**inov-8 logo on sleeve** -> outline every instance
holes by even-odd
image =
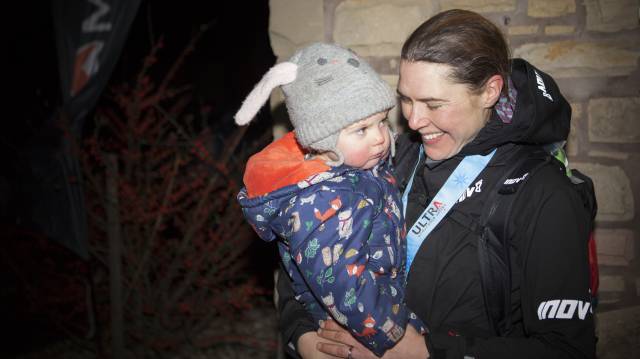
[[[577,313],[579,320],[585,320],[587,313],[592,313],[591,303],[579,300],[567,299],[555,299],[557,300],[544,301],[539,304],[537,311],[539,320],[550,319],[572,319]]]

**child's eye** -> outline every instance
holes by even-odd
[[[381,120],[379,124],[380,127],[386,127],[389,123],[389,122],[388,118],[384,118],[386,119]]]
[[[357,129],[355,133],[359,135],[364,135],[366,132],[366,127],[362,127],[362,128]]]

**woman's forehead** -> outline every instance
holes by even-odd
[[[451,95],[451,92],[462,91],[466,90],[466,86],[452,82],[450,75],[452,69],[450,65],[419,61],[409,61],[403,60],[400,65],[400,76],[398,84],[398,91],[401,95],[410,97],[417,100],[432,98],[438,98]]]

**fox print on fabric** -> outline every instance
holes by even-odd
[[[333,216],[342,205],[342,203],[339,196],[338,196],[330,202],[330,208],[328,209],[323,213],[322,213],[316,208],[314,208],[314,213],[316,218],[322,222],[326,221],[329,217]]]

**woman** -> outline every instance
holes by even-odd
[[[453,10],[438,14],[421,25],[406,41],[402,50],[398,91],[403,113],[413,133],[400,137],[395,161],[401,190],[406,190],[406,216],[408,233],[430,226],[427,208],[457,177],[451,173],[467,158],[480,157],[486,160],[471,181],[466,180],[464,193],[418,246],[408,274],[406,303],[428,326],[429,332],[423,337],[410,330],[385,357],[418,358],[595,358],[595,333],[590,301],[587,247],[588,228],[582,223],[586,211],[559,163],[553,160],[538,170],[519,191],[519,198],[513,203],[506,228],[510,246],[511,279],[509,321],[496,323],[488,310],[480,274],[477,224],[497,184],[515,183],[519,180],[503,178],[514,156],[524,156],[528,147],[565,140],[568,134],[571,110],[551,77],[521,59],[509,60],[506,42],[498,28],[482,16],[469,11]],[[286,281],[280,281],[280,314],[283,337],[304,358],[321,357],[325,353],[340,357],[375,358],[336,324],[329,321],[316,335],[315,329],[290,294]]]

